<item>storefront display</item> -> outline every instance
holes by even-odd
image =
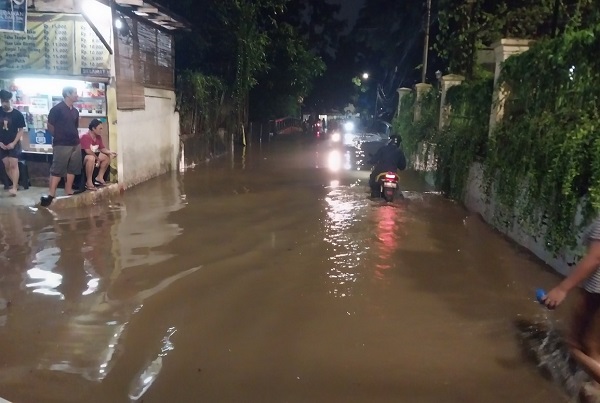
[[[52,139],[47,130],[47,119],[50,109],[63,100],[62,93],[63,88],[68,86],[76,88],[80,99],[74,106],[80,112],[79,130],[81,134],[86,132],[90,121],[95,118],[105,121],[107,112],[105,83],[87,82],[76,80],[63,80],[48,78],[17,78],[8,80],[0,80],[0,88],[5,88],[13,93],[13,107],[23,113],[27,124],[28,136],[24,136],[22,143],[24,151],[44,152],[52,153]],[[105,144],[108,144],[108,128],[105,129]]]

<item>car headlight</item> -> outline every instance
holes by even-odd
[[[352,132],[354,129],[354,123],[352,122],[346,122],[344,125],[344,129],[349,132]]]
[[[336,150],[329,152],[328,159],[328,167],[330,170],[335,172],[340,170],[342,166],[342,156],[340,152]]]

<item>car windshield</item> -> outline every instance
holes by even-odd
[[[380,121],[376,121],[370,123],[367,128],[367,131],[373,133],[388,135],[390,131],[389,126],[386,122]]]

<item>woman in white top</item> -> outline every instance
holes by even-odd
[[[587,247],[587,253],[567,277],[556,287],[549,291],[543,301],[547,308],[554,309],[562,302],[570,291],[581,284],[579,300],[575,305],[568,340],[572,355],[596,382],[600,384],[600,217],[592,225],[584,237],[584,241]]]

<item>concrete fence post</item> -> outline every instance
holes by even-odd
[[[425,95],[433,88],[431,84],[421,83],[415,84],[416,92],[416,97],[414,113],[414,121],[420,120],[421,116],[421,107],[420,103]]]
[[[490,117],[489,132],[490,136],[497,125],[503,118],[505,105],[509,92],[508,88],[498,85],[498,80],[502,70],[502,64],[511,56],[519,54],[528,50],[535,41],[526,39],[501,39],[490,46],[494,49],[495,59],[495,63],[494,90]]]
[[[451,74],[441,77],[441,98],[440,103],[439,126],[440,130],[444,128],[448,123],[449,118],[450,114],[450,108],[446,101],[447,94],[449,89],[457,85],[460,85],[465,80],[465,76]]]
[[[396,90],[398,93],[399,97],[397,109],[396,116],[399,116],[400,115],[402,99],[408,94],[409,94],[413,91],[411,89],[403,87],[401,87]]]

